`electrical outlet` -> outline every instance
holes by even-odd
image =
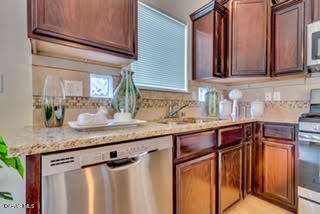
[[[272,93],[270,92],[266,92],[265,95],[265,101],[271,101],[272,99]]]
[[[280,101],[281,100],[281,96],[280,92],[274,92],[273,96],[273,100],[276,101]]]
[[[66,96],[83,96],[83,82],[81,81],[72,81],[66,80],[65,83],[65,90]]]
[[[0,94],[4,93],[4,77],[3,73],[0,73]]]

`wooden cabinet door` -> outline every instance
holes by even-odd
[[[50,38],[60,39],[61,43],[64,41],[69,41],[93,47],[121,53],[129,55],[134,55],[136,50],[137,6],[137,0],[87,0],[83,1],[79,0],[29,0],[29,7],[31,11],[29,19],[32,19],[31,34],[36,34]]]
[[[304,36],[305,32],[304,15],[304,1],[289,1],[288,3],[278,6],[272,8],[272,65],[272,75],[277,76],[286,74],[304,72]]]
[[[242,160],[243,146],[241,145],[219,151],[219,209],[219,213],[223,213],[227,209],[242,199]]]
[[[214,15],[214,11],[212,11],[204,16],[198,19],[193,22],[193,79],[202,79],[206,78],[213,77],[214,64],[213,59],[214,48],[213,43]]]
[[[190,15],[190,17],[193,22],[193,79],[197,80],[215,77],[224,77],[226,69],[227,45],[226,35],[227,31],[227,9],[225,8],[217,2],[211,2]]]
[[[215,214],[216,206],[216,154],[211,154],[206,156],[180,164],[176,166],[176,214]]]
[[[252,142],[248,143],[245,143],[244,148],[244,180],[243,178],[244,183],[244,187],[243,191],[244,193],[244,197],[248,196],[247,195],[252,193],[252,182],[253,164],[252,166],[253,160],[253,146]]]
[[[232,0],[231,11],[231,40],[232,63],[231,76],[267,76],[267,58],[268,24],[268,8],[270,0]]]
[[[317,21],[320,20],[320,1],[318,0],[313,0],[313,8],[312,6],[313,10],[313,21]]]
[[[295,157],[294,145],[274,142],[264,140],[261,142],[262,150],[262,194],[267,198],[284,202],[288,204],[293,204],[295,196],[295,181],[294,177]]]

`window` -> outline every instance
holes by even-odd
[[[205,95],[208,91],[208,88],[199,88],[199,93],[198,97],[200,102],[205,102]]]
[[[139,48],[138,52],[139,56],[138,61],[134,62],[132,66],[133,71],[135,71],[134,80],[137,85],[145,88],[180,91],[187,91],[187,65],[186,61],[187,55],[187,29],[186,25],[150,7],[140,2],[139,1],[138,34]]]
[[[113,80],[112,76],[108,75],[92,74],[90,74],[90,95],[91,97],[104,98],[112,98],[113,96]]]

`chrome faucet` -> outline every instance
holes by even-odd
[[[167,117],[165,117],[169,119],[172,118],[177,118],[178,116],[178,112],[185,108],[190,106],[190,104],[185,105],[181,107],[178,106],[180,105],[175,104],[177,105],[172,105],[169,107],[169,111]],[[175,108],[176,108],[179,107],[176,111]]]

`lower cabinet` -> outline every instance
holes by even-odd
[[[221,128],[217,130],[204,131],[204,132],[179,135],[176,138],[174,162],[175,178],[175,214],[220,214],[227,213],[227,210],[249,194],[253,194],[263,199],[294,212],[297,210],[297,173],[296,169],[297,153],[297,126],[290,124],[268,123],[258,122],[253,124],[248,124]]]
[[[192,160],[176,165],[176,214],[216,214],[216,170],[216,159],[217,157],[216,152],[208,155]]]
[[[219,193],[218,197],[219,201],[219,213],[222,213],[234,204],[242,199],[242,180],[243,174],[242,169],[243,169],[242,165],[243,159],[243,145],[239,145],[219,151]]]
[[[244,144],[244,166],[243,171],[244,177],[243,181],[244,181],[243,185],[243,189],[244,197],[252,193],[252,178],[253,166],[252,162],[253,158],[253,144],[252,142],[248,142]]]
[[[294,204],[294,160],[295,158],[294,145],[280,143],[268,141],[262,141],[262,153],[263,163],[262,174],[263,178],[262,189],[262,194],[267,197],[277,200],[283,201],[285,203],[290,204]]]
[[[297,205],[297,186],[296,173],[297,149],[296,145],[297,133],[297,128],[295,125],[287,124],[265,123],[259,123],[257,126],[257,131],[259,136],[256,140],[255,144],[254,171],[254,193],[262,198],[285,208],[296,213]]]

